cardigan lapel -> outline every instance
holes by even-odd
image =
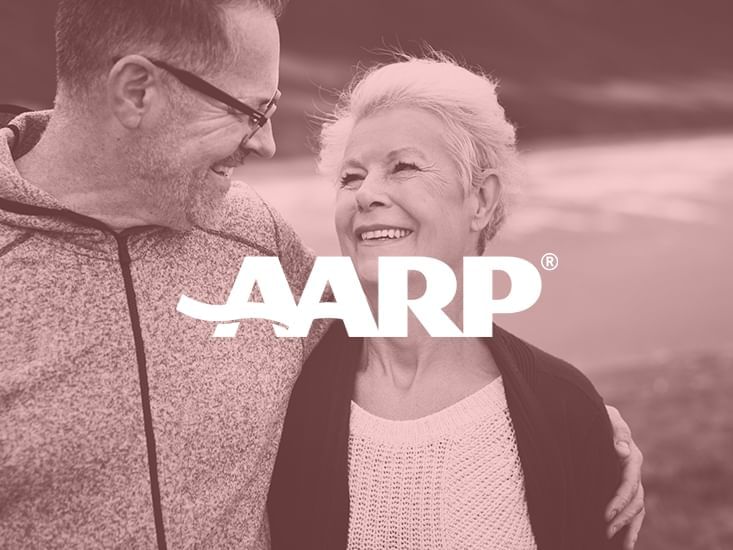
[[[494,336],[485,340],[503,377],[507,403],[515,432],[525,480],[525,490],[532,527],[539,550],[563,550],[565,546],[564,535],[567,525],[567,483],[560,452],[536,395],[536,382],[534,360],[531,350],[520,340],[494,324]],[[319,405],[321,425],[313,427],[323,436],[320,445],[321,452],[313,482],[323,497],[312,503],[317,508],[307,512],[314,520],[311,526],[312,540],[318,541],[318,547],[327,550],[343,550],[347,547],[349,509],[348,464],[349,419],[356,371],[364,340],[360,338],[348,338],[342,323],[334,323],[325,339],[331,338],[333,345],[323,347],[329,350],[328,357],[311,357],[324,365],[323,378],[318,380],[322,391]]]
[[[534,358],[530,349],[520,340],[494,324],[494,336],[486,340],[503,378],[507,402],[517,440],[517,444],[525,480],[525,490],[532,527],[539,550],[562,550],[566,548],[564,535],[567,531],[567,480],[557,442],[551,436],[552,430],[542,410],[536,395],[536,383]]]
[[[359,363],[363,342],[362,338],[349,338],[342,323],[334,323],[336,345],[331,349],[335,352],[326,360],[332,365],[328,370],[331,380],[324,380],[328,392],[323,401],[326,411],[326,433],[332,435],[324,442],[320,473],[322,486],[327,488],[323,506],[323,524],[320,538],[323,543],[318,547],[324,550],[344,550],[348,545],[349,499],[348,472],[348,450],[351,403],[355,381],[356,369]]]

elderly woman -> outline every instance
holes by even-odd
[[[622,547],[621,534],[608,539],[604,512],[622,478],[604,403],[588,380],[577,369],[495,326],[493,338],[434,338],[412,317],[407,338],[348,338],[341,322],[334,325],[308,361],[293,391],[270,493],[270,518],[273,548],[320,549],[532,549],[593,550]],[[449,265],[461,282],[464,256],[481,255],[505,219],[505,197],[516,172],[515,131],[498,102],[494,84],[487,78],[438,57],[430,59],[408,59],[370,71],[346,94],[335,120],[323,126],[321,168],[339,182],[335,220],[342,253],[351,257],[374,313],[378,305],[377,265],[379,256],[432,256]],[[444,311],[459,327],[462,323],[461,289]],[[425,280],[416,275],[408,281],[411,296],[421,296]]]

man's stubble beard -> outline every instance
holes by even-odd
[[[179,230],[187,230],[194,226],[213,229],[219,226],[224,216],[224,195],[213,183],[208,173],[208,167],[194,171],[184,163],[181,143],[174,138],[176,131],[170,131],[138,141],[136,154],[130,158],[136,158],[137,167],[133,170],[141,184],[145,203],[158,219],[157,224]]]
[[[199,227],[206,229],[216,229],[220,227],[224,219],[225,203],[226,194],[221,191],[216,185],[212,184],[207,168],[202,177],[188,187],[189,191],[185,207],[186,219],[189,225]]]

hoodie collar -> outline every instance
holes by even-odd
[[[24,179],[18,171],[14,161],[27,153],[38,143],[49,122],[52,111],[48,110],[21,114],[0,130],[0,198],[29,205],[61,210],[66,209],[54,197]]]
[[[69,210],[54,197],[23,178],[17,169],[15,161],[33,148],[39,141],[49,122],[52,110],[23,113],[10,121],[6,127],[0,129],[0,224],[21,230],[41,232],[51,237],[59,238],[63,247],[83,248],[87,254],[104,257],[116,251],[116,232],[102,222]],[[172,231],[161,227],[149,226],[126,230],[120,234],[135,234],[141,237],[145,234],[167,232]]]

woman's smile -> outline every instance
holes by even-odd
[[[402,241],[414,232],[410,229],[394,226],[384,226],[372,225],[370,226],[364,226],[357,228],[355,232],[357,239],[357,243],[367,245],[377,245]]]
[[[472,211],[461,178],[442,135],[443,123],[434,115],[423,110],[406,107],[376,114],[358,122],[349,136],[342,165],[335,212],[335,223],[343,254],[351,256],[362,282],[375,282],[378,269],[376,258],[381,255],[428,256],[439,259],[455,269],[460,269],[463,256],[475,250],[476,233],[470,230]]]

